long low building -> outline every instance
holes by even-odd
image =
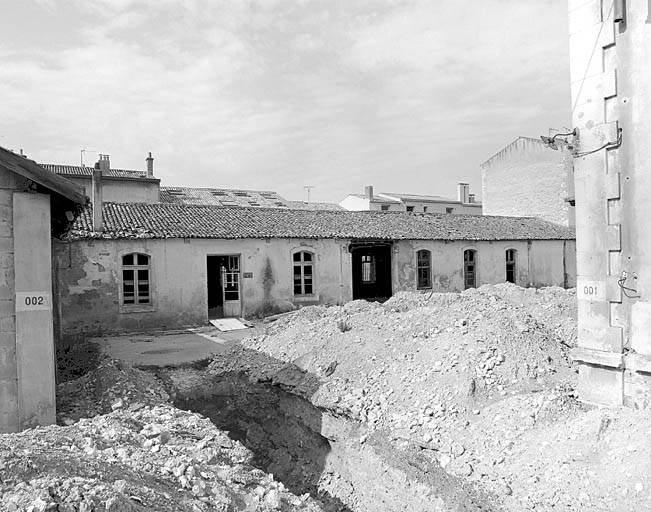
[[[527,218],[377,212],[315,211],[263,208],[231,208],[203,205],[152,203],[104,203],[101,217],[88,204],[64,240],[54,244],[53,263],[57,298],[57,326],[60,336],[178,327],[205,323],[210,317],[259,316],[306,304],[339,304],[354,299],[382,299],[402,290],[456,291],[488,283],[512,282],[524,286],[575,286],[575,243],[573,230],[537,219]]]

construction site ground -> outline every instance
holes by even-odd
[[[137,366],[171,366],[204,360],[215,354],[223,352],[231,345],[238,342],[242,339],[258,332],[262,329],[259,324],[250,328],[231,331],[221,331],[212,326],[204,326],[191,329],[106,336],[90,338],[89,342],[96,344],[104,355],[110,358],[128,362]]]
[[[576,299],[573,290],[550,288],[535,290],[505,284],[453,293],[400,293],[383,304],[356,301],[340,306],[311,306],[283,316],[236,343],[221,345],[207,365],[142,371],[108,359],[82,377],[58,386],[58,425],[0,436],[0,510],[182,510],[495,510],[596,511],[651,510],[651,445],[645,441],[651,428],[651,414],[647,410],[593,408],[576,401],[576,368],[567,355],[576,342]]]

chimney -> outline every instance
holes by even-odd
[[[476,202],[475,197],[476,197],[475,194],[471,193],[470,195],[469,193],[469,203],[474,203]]]
[[[110,164],[109,155],[105,154],[99,154],[99,160],[95,165],[95,169],[98,169],[104,173],[106,173],[110,168]]]
[[[101,168],[96,168],[101,166],[101,158],[93,171],[92,178],[92,197],[91,197],[93,213],[93,232],[99,232],[103,231],[102,206],[102,172]]]
[[[153,163],[154,159],[151,152],[150,153],[149,151],[147,159],[146,157],[147,169],[147,176],[149,177],[153,177]]]
[[[373,186],[369,185],[370,186],[365,186],[365,197],[370,200],[372,200],[374,196],[374,193]]]
[[[465,204],[469,202],[469,184],[460,182],[458,184],[458,201]]]

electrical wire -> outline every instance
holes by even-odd
[[[572,107],[572,113],[573,115],[577,106],[582,90],[584,84],[588,74],[592,60],[599,42],[602,31],[605,24],[605,20],[603,20],[595,41],[594,45],[583,76],[581,83],[577,92],[577,95],[573,106]],[[609,9],[606,19],[608,19],[613,10],[614,6],[615,0],[613,0]]]
[[[641,298],[641,295],[638,294],[638,290],[630,287],[625,286],[624,284],[627,280],[629,275],[627,271],[623,270],[620,277],[617,282],[617,283],[620,288],[625,296],[629,298]],[[633,272],[632,276],[634,280],[637,280],[637,275]],[[627,292],[632,292],[636,295],[631,295]]]

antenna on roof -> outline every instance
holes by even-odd
[[[97,153],[96,151],[87,149],[86,148],[82,148],[81,150],[80,148],[80,163],[81,167],[85,167],[84,160],[84,153]]]
[[[315,188],[315,186],[307,185],[303,187],[306,190],[307,194],[307,201],[309,204],[310,200],[310,193],[312,188]]]

